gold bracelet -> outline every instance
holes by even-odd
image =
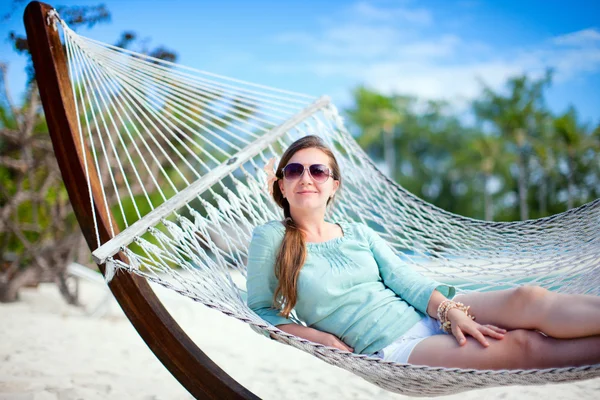
[[[443,331],[447,333],[451,333],[451,321],[448,320],[448,312],[452,309],[456,308],[465,313],[469,317],[474,321],[475,317],[469,313],[470,306],[466,306],[462,303],[447,299],[442,301],[438,307],[437,314],[438,319],[440,323],[440,327]]]

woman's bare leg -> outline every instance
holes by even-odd
[[[435,366],[453,368],[496,369],[537,369],[587,365],[600,363],[600,336],[596,336],[574,339],[556,339],[545,336],[535,331],[519,329],[507,332],[502,340],[488,338],[490,346],[486,348],[471,337],[467,337],[467,344],[460,346],[452,335],[434,335],[422,341],[415,347],[408,360],[409,364]]]
[[[573,338],[600,335],[600,297],[588,295],[573,295],[551,292],[540,287],[530,286],[524,286],[519,288],[489,292],[476,292],[458,295],[456,300],[471,306],[471,312],[480,324],[492,324],[508,330],[517,329],[527,329],[538,330],[555,338]]]

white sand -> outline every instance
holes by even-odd
[[[154,356],[122,313],[114,300],[110,298],[108,311],[102,318],[90,317],[82,309],[66,306],[54,285],[42,285],[37,289],[24,289],[19,303],[0,306],[0,399],[146,399],[187,399],[191,397]],[[398,399],[406,397],[384,391],[344,370],[327,364],[301,351],[272,341],[255,333],[244,324],[166,290],[157,290],[163,302],[188,333],[212,359],[248,389],[264,399]],[[508,398],[531,399],[600,399],[600,378],[587,381],[556,385],[494,388],[467,392],[441,398],[446,399],[504,399]],[[81,300],[91,308],[103,297],[105,287],[81,281]]]

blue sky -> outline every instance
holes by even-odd
[[[396,0],[384,1],[210,1],[76,1],[64,0],[54,5],[95,5],[103,2],[112,13],[111,23],[98,25],[90,30],[80,28],[79,33],[107,43],[115,43],[123,30],[131,30],[148,39],[150,47],[161,45],[177,51],[180,64],[267,85],[313,95],[329,94],[340,109],[350,105],[352,88],[363,84],[386,93],[414,94],[422,98],[446,99],[461,109],[480,92],[480,79],[499,89],[508,77],[525,72],[538,77],[548,65],[556,70],[554,84],[547,94],[548,103],[555,112],[564,111],[569,104],[574,104],[584,120],[600,123],[600,10],[600,2],[580,1],[495,1],[489,0],[437,1]],[[24,32],[21,15],[24,6],[19,6],[11,19],[0,27],[0,61],[9,63],[9,84],[16,98],[24,87],[24,58],[15,54],[6,39],[9,31]],[[9,3],[0,6],[0,16],[11,10]]]

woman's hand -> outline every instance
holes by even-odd
[[[506,332],[506,330],[492,325],[482,325],[473,320],[462,311],[455,308],[448,311],[448,319],[451,323],[451,329],[460,346],[462,346],[466,344],[465,334],[468,334],[480,342],[484,347],[488,347],[490,343],[486,340],[486,336],[501,340]]]
[[[334,335],[326,332],[321,332],[323,335],[319,335],[317,342],[321,344],[339,349],[344,351],[353,352],[353,348],[348,346],[342,341]]]
[[[345,351],[353,352],[353,348],[348,346],[338,338],[336,336],[329,333],[294,323],[289,324],[283,324],[277,325],[277,328],[287,333],[318,343]]]

